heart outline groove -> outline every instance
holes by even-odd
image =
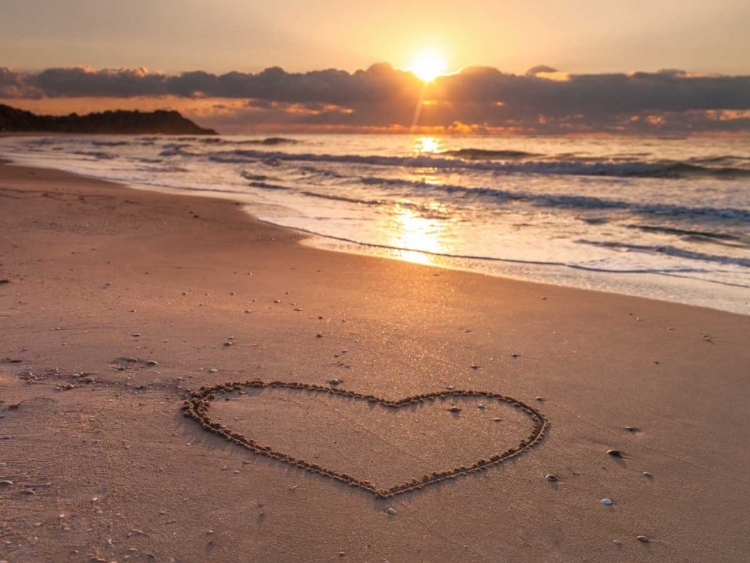
[[[258,379],[241,382],[230,382],[209,386],[204,386],[191,394],[181,407],[185,417],[195,420],[204,429],[260,455],[283,462],[311,473],[324,476],[374,494],[378,498],[389,498],[411,491],[420,490],[429,485],[487,469],[530,450],[544,439],[550,423],[540,411],[519,400],[492,392],[469,390],[451,390],[410,396],[396,401],[325,386],[295,382],[272,381],[268,383]],[[351,399],[362,400],[395,409],[412,404],[419,404],[445,397],[482,397],[504,403],[522,411],[534,421],[533,430],[514,447],[493,455],[488,459],[480,459],[471,466],[463,466],[445,471],[437,471],[418,479],[413,479],[393,486],[387,489],[378,489],[369,481],[358,479],[347,474],[338,472],[273,449],[269,446],[261,445],[241,433],[232,430],[220,423],[212,421],[209,415],[210,403],[216,399],[217,393],[230,393],[242,391],[243,387],[260,389],[267,388],[281,388],[336,395]]]

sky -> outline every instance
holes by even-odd
[[[399,106],[426,102],[419,127],[455,128],[465,125],[483,130],[521,130],[536,122],[535,131],[559,132],[560,107],[553,96],[563,95],[568,119],[586,113],[584,130],[616,131],[633,116],[672,129],[682,113],[682,130],[696,130],[696,112],[702,112],[721,129],[742,130],[750,107],[736,100],[749,95],[746,77],[750,75],[750,3],[746,0],[624,0],[618,3],[600,0],[463,0],[399,1],[326,0],[0,0],[0,95],[7,104],[46,112],[85,111],[113,107],[176,108],[197,119],[231,128],[413,128],[415,108]],[[198,88],[143,87],[152,77],[176,77],[197,71],[219,77],[231,72],[254,78],[270,67],[281,67],[290,76],[307,76],[312,71],[335,69],[348,73],[348,88],[392,88],[388,93],[360,90],[360,96],[342,101],[301,93],[300,80],[285,83],[298,97],[286,95],[278,88],[259,93],[257,84],[229,91],[226,85],[205,92]],[[447,70],[458,75],[438,80],[424,92],[399,70],[410,69],[416,56],[428,48],[442,56]],[[69,85],[51,89],[46,69],[68,69],[70,80],[79,80],[75,68],[83,68],[98,80],[84,80],[90,92]],[[638,72],[652,77],[648,84],[632,80],[624,92],[633,97],[628,104],[606,104],[602,96],[618,95],[616,84]],[[518,78],[513,92],[492,73],[465,76],[472,67],[485,67]],[[382,69],[374,63],[389,63],[394,73],[387,79],[363,80],[358,70]],[[101,89],[102,73],[111,81],[115,68],[131,90]],[[693,105],[668,104],[669,88],[679,83],[680,96],[693,100]],[[723,75],[736,79],[733,84],[692,80],[699,75]],[[559,72],[538,73],[521,86],[529,69],[542,66]],[[485,92],[466,107],[468,85]],[[521,92],[537,100],[531,104],[505,100]],[[460,99],[450,100],[434,86],[442,81],[443,91],[462,92]],[[649,88],[666,88],[655,106]],[[589,116],[591,103],[608,116]],[[665,86],[663,69],[669,69],[674,80]],[[278,105],[265,108],[266,117],[258,119],[261,103]],[[289,104],[296,104],[297,116],[308,115],[294,121]],[[309,118],[307,110],[332,118]],[[316,76],[331,88],[330,76]],[[133,74],[140,76],[141,86],[134,86]]]

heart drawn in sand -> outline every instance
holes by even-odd
[[[536,409],[516,399],[491,392],[468,390],[453,390],[412,396],[394,401],[335,388],[292,382],[249,380],[244,382],[230,382],[202,388],[190,396],[182,408],[186,417],[194,419],[205,429],[257,454],[286,463],[292,466],[366,490],[379,498],[388,498],[462,475],[483,471],[531,449],[542,441],[549,424],[543,414]],[[262,444],[240,432],[212,419],[209,413],[212,403],[219,394],[229,395],[238,392],[244,395],[246,389],[265,390],[276,389],[288,392],[294,391],[344,400],[361,402],[393,412],[410,406],[462,398],[478,398],[486,402],[488,408],[494,403],[510,408],[529,420],[531,431],[510,447],[493,447],[501,451],[491,451],[471,464],[433,472],[386,488],[379,488],[369,480],[357,477],[296,457]],[[454,406],[446,410],[457,416],[462,409]]]

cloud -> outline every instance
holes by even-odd
[[[526,73],[526,76],[536,76],[540,74],[546,74],[557,73],[558,71],[557,69],[544,65],[539,65],[529,69]]]
[[[567,74],[547,66],[536,66],[523,75],[508,74],[490,67],[470,67],[426,85],[412,74],[381,63],[353,73],[332,69],[303,73],[289,73],[275,66],[258,73],[233,72],[220,75],[199,71],[170,75],[139,69],[117,69],[97,70],[82,67],[50,69],[35,73],[24,73],[0,67],[0,99],[31,100],[78,98],[102,98],[116,100],[139,98],[211,100],[217,111],[214,122],[236,127],[308,129],[407,128],[414,126],[454,130],[458,127],[486,131],[498,130],[534,133],[631,133],[750,132],[750,76],[697,75],[673,68],[653,73],[609,74]],[[203,120],[210,121],[212,116],[202,113]]]

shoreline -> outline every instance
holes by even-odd
[[[299,233],[255,221],[235,202],[140,190],[51,170],[0,165],[0,278],[10,281],[0,285],[0,475],[0,500],[4,507],[0,559],[14,563],[100,560],[217,561],[334,561],[654,561],[679,560],[740,562],[750,550],[743,516],[750,483],[744,476],[748,461],[750,317],[656,300],[554,286],[310,248]],[[257,379],[328,387],[392,401],[449,390],[479,390],[533,405],[552,425],[544,439],[524,455],[483,471],[387,499],[244,449],[183,417],[180,404],[202,386]],[[230,392],[213,403],[218,421],[277,452],[381,486],[391,474],[419,477],[493,458],[485,446],[489,437],[511,450],[525,434],[525,422],[500,408],[449,395],[431,407],[421,402],[393,415],[331,395],[317,400],[299,387],[287,394]]]
[[[750,299],[747,287],[734,284],[688,277],[673,273],[634,271],[601,270],[573,264],[517,260],[509,258],[499,258],[442,254],[359,241],[339,236],[322,234],[302,228],[286,225],[258,217],[261,204],[251,196],[236,192],[217,190],[175,188],[157,185],[124,183],[114,179],[102,179],[95,176],[35,164],[30,167],[62,172],[98,181],[117,184],[126,188],[170,195],[228,200],[241,204],[252,221],[291,231],[304,236],[304,245],[324,251],[402,261],[427,266],[555,287],[559,287],[653,300],[715,310],[750,317]],[[736,294],[731,296],[725,295],[720,300],[708,290],[715,284]],[[6,164],[24,167],[29,165],[8,160]]]

